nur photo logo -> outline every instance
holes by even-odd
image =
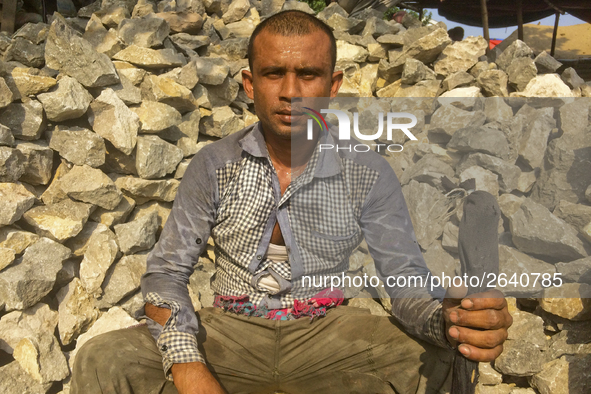
[[[334,114],[338,120],[338,141],[350,141],[353,133],[356,139],[364,141],[375,141],[382,137],[384,130],[384,112],[378,113],[377,130],[374,134],[364,134],[360,132],[359,125],[359,114],[353,111],[353,126],[351,131],[351,122],[349,117],[346,112],[334,109],[321,109],[320,112],[308,107],[303,107],[306,111],[302,111],[313,119],[307,119],[307,140],[313,140],[313,133],[314,121],[319,126],[322,132],[328,133],[328,124],[322,114]],[[409,129],[417,125],[417,118],[412,114],[404,112],[388,112],[386,115],[386,139],[392,142],[393,132],[399,130],[403,132],[410,140],[418,140]],[[353,145],[341,146],[330,144],[320,144],[318,149],[323,150],[337,149],[336,150],[345,150],[359,152],[368,152],[373,145],[378,153],[383,148],[390,152],[401,152],[404,147],[400,144],[381,144],[377,143],[369,144],[362,143]],[[403,123],[398,123],[404,119],[409,119],[411,122]]]

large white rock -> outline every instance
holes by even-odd
[[[92,211],[92,206],[88,204],[73,201],[67,198],[57,203],[46,206],[38,206],[31,209],[23,215],[24,220],[35,228],[36,233],[56,240],[62,242],[69,238],[76,236],[82,229]]]
[[[242,19],[250,8],[251,6],[249,0],[237,0],[232,2],[231,1],[227,11],[223,14],[222,18],[223,22],[227,24],[229,23],[236,22]]]
[[[134,19],[126,19],[121,22],[118,27],[118,34],[127,45],[135,45],[148,48],[161,46],[165,38],[169,35],[170,29],[169,25],[164,19],[151,17],[147,17]]]
[[[361,63],[365,61],[369,55],[369,52],[364,48],[360,46],[350,44],[341,40],[337,40],[337,61],[350,61],[354,62]]]
[[[57,82],[57,88],[52,90],[51,92],[39,94],[37,97],[42,104],[48,119],[57,122],[78,118],[85,114],[93,97],[77,80],[68,76],[64,76]]]
[[[88,129],[77,127],[72,127],[56,126],[53,130],[48,132],[49,146],[53,150],[58,151],[61,157],[74,164],[80,166],[85,164],[95,168],[105,164],[106,147],[103,138]]]
[[[546,74],[542,75],[539,75],[531,79],[523,91],[519,94],[524,97],[573,97],[573,94],[569,87],[562,81],[559,75],[555,74]]]
[[[449,208],[447,198],[438,190],[430,185],[412,180],[409,184],[404,186],[402,190],[408,205],[409,210],[418,242],[423,249],[427,249],[443,232],[444,221],[442,219]]]
[[[464,41],[453,42],[444,49],[434,64],[434,69],[436,73],[446,76],[459,71],[467,71],[478,62],[479,57],[484,55],[489,44],[480,36],[470,36],[463,40]]]
[[[129,177],[118,177],[115,182],[118,187],[132,196],[137,201],[142,201],[141,203],[152,200],[173,202],[180,183],[181,182],[175,179],[159,180],[146,180],[139,178]]]
[[[40,383],[47,383],[62,380],[69,376],[69,369],[66,359],[59,346],[59,344],[52,332],[43,332],[30,337],[24,338],[18,343],[14,349],[13,356],[27,373]]]
[[[56,14],[48,35],[45,47],[45,61],[47,66],[72,77],[86,87],[96,87],[112,85],[119,82],[118,74],[113,64],[107,55],[96,52],[90,43],[81,37],[72,29],[61,15]]]
[[[15,347],[22,339],[43,332],[53,333],[58,323],[58,313],[51,310],[47,304],[39,303],[23,311],[12,311],[3,316],[0,320],[0,349],[8,354],[12,354]]]
[[[0,183],[0,226],[9,225],[20,219],[24,212],[33,206],[36,197],[20,183]]]
[[[33,306],[52,290],[55,282],[57,273],[62,269],[62,264],[71,254],[69,249],[47,238],[42,238],[27,249],[19,261],[0,272],[0,298],[8,311],[16,309],[22,310]]]
[[[584,257],[587,255],[582,242],[578,237],[577,231],[571,226],[551,213],[547,208],[527,198],[520,207],[521,208],[510,217],[510,225],[513,243],[523,252],[546,257],[563,261],[569,261]]]
[[[89,111],[89,121],[92,126],[94,131],[102,137],[108,140],[118,149],[127,155],[131,154],[136,144],[138,131],[140,126],[139,116],[130,110],[111,88],[107,88],[91,103]]]
[[[43,75],[39,75],[39,70],[34,68],[25,68],[17,67],[12,70],[11,75],[14,82],[22,98],[25,97],[45,92],[56,84],[56,79]]]
[[[442,134],[449,137],[453,136],[456,131],[463,128],[473,126],[477,127],[483,125],[486,117],[480,112],[467,111],[450,104],[446,104],[438,108],[432,115],[430,125],[430,133]]]
[[[105,278],[103,285],[103,296],[101,300],[111,305],[115,305],[125,297],[133,293],[139,288],[141,277],[146,272],[147,255],[132,255],[124,256],[110,268]]]
[[[80,265],[80,276],[81,282],[86,291],[96,297],[100,296],[102,293],[101,285],[109,268],[119,255],[119,248],[115,234],[104,225],[100,225],[92,234],[90,238],[82,261]]]
[[[59,313],[58,325],[60,340],[63,345],[68,345],[82,333],[86,331],[99,318],[99,311],[95,306],[95,302],[94,297],[86,291],[79,278],[74,278],[69,284],[60,289],[56,296],[59,305],[58,309]]]
[[[114,59],[131,63],[144,68],[168,68],[181,66],[185,64],[186,62],[182,54],[177,53],[172,49],[157,49],[145,48],[135,45],[131,45],[112,56]]]
[[[470,87],[462,87],[453,89],[442,94],[440,97],[446,98],[447,97],[455,98],[470,97],[482,97],[481,89],[475,85]]]
[[[0,123],[10,129],[14,137],[23,140],[36,140],[40,138],[42,133],[46,127],[46,121],[43,114],[43,105],[34,99],[21,103],[10,103],[0,114]]]
[[[492,172],[481,167],[477,166],[471,166],[463,171],[460,175],[460,182],[473,178],[476,180],[476,190],[483,190],[491,194],[496,197],[499,191],[498,176]]]
[[[201,117],[200,133],[207,135],[222,138],[244,128],[244,121],[236,114],[232,110],[229,106],[215,107],[210,115]]]
[[[39,236],[33,233],[26,231],[24,231],[16,227],[9,226],[5,226],[0,228],[0,247],[12,249],[16,254],[20,254],[29,246],[38,240]]]
[[[115,208],[110,210],[102,208],[98,208],[91,214],[90,219],[97,222],[104,224],[109,227],[124,222],[135,206],[135,201],[130,197],[123,195],[123,196],[119,204]]]
[[[117,236],[117,240],[122,252],[126,254],[132,254],[141,251],[150,249],[154,244],[156,240],[156,234],[158,230],[158,216],[157,212],[153,211],[150,214],[143,216],[131,222],[114,226],[114,229]]]
[[[114,209],[119,203],[122,197],[121,193],[112,180],[100,170],[86,165],[81,166],[75,166],[66,174],[60,180],[60,188],[71,198],[80,201],[99,206],[106,209]]]
[[[158,101],[166,104],[174,108],[178,111],[183,114],[186,112],[196,110],[199,104],[190,90],[184,86],[165,76],[148,75],[143,81],[141,87],[144,100]]]
[[[39,141],[25,142],[18,142],[16,145],[16,149],[22,153],[25,159],[23,166],[25,170],[23,175],[20,177],[20,181],[35,185],[47,185],[51,179],[53,163],[53,152],[44,140]]]
[[[140,133],[155,133],[179,124],[182,120],[181,114],[174,108],[166,104],[153,101],[143,101],[140,107],[130,109],[139,116],[141,123]]]
[[[30,394],[46,394],[52,385],[52,383],[39,383],[24,370],[17,361],[14,361],[0,368],[0,376],[3,376],[0,380],[0,391],[4,394],[21,394],[25,393]]]
[[[145,179],[161,178],[167,174],[174,172],[177,166],[183,157],[183,153],[181,149],[163,140],[157,136],[152,135],[148,136],[140,136],[138,139],[136,157],[136,166],[139,176]]]

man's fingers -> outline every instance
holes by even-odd
[[[455,340],[462,344],[470,345],[482,349],[494,349],[503,343],[507,337],[507,331],[504,329],[480,331],[458,326],[451,326],[448,331],[449,335]]]
[[[473,294],[468,297],[464,298],[461,303],[462,308],[469,310],[474,310],[493,309],[500,310],[506,308],[507,304],[503,294],[497,290],[493,290],[485,292]]]
[[[468,288],[465,286],[456,287],[452,286],[447,289],[444,297],[443,304],[444,309],[451,308],[456,307],[454,306],[459,306],[462,300],[467,294]]]
[[[468,288],[465,286],[455,287],[453,286],[448,288],[444,297],[444,304],[447,300],[447,304],[451,306],[461,304],[464,309],[476,310],[477,309],[502,309],[507,305],[503,293],[497,290],[496,289],[484,292],[472,294],[467,297]]]
[[[512,318],[506,309],[500,310],[493,309],[477,310],[466,310],[459,308],[454,308],[454,309],[446,311],[448,314],[447,319],[452,323],[459,326],[477,328],[490,330],[506,328],[510,327],[512,323]]]
[[[480,362],[489,362],[493,361],[502,353],[503,349],[503,345],[498,345],[497,347],[490,349],[484,349],[465,344],[459,345],[459,351],[467,358],[473,361]]]

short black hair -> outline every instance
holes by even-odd
[[[314,16],[298,10],[288,10],[277,13],[266,19],[257,26],[250,37],[247,54],[250,70],[253,71],[254,41],[259,34],[264,31],[268,31],[269,33],[284,36],[301,36],[309,34],[319,30],[325,33],[328,37],[330,41],[330,53],[332,70],[334,70],[336,63],[336,41],[334,36],[330,27]]]

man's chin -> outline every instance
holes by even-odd
[[[289,139],[297,139],[305,137],[307,131],[306,127],[301,125],[293,124],[291,126],[286,124],[280,125],[275,125],[271,128],[271,132],[275,135],[282,138]]]

